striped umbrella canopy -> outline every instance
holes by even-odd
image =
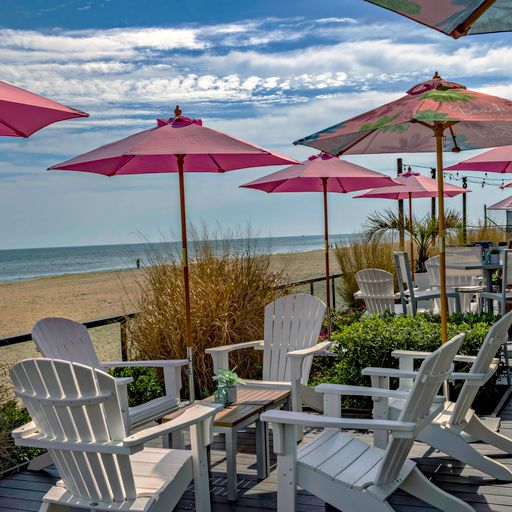
[[[371,3],[395,12],[415,21],[448,35],[455,39],[468,35],[512,31],[512,0],[365,0]]]

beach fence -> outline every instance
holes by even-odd
[[[130,360],[127,322],[138,313],[132,312],[126,314],[100,318],[84,322],[82,323],[89,331],[100,360]],[[15,363],[26,358],[38,356],[30,332],[7,337],[0,338],[0,361],[7,366],[11,366]],[[290,282],[277,288],[290,287],[296,293],[308,293],[316,296],[325,301],[326,297],[325,284],[325,276]],[[339,288],[341,273],[330,275],[332,308],[342,304]]]

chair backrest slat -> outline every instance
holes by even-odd
[[[32,337],[36,345],[38,350],[44,357],[72,361],[99,368],[100,364],[90,337],[87,328],[81,324],[65,318],[46,318],[37,322],[32,330]]]
[[[22,397],[37,427],[47,443],[48,448],[67,489],[78,496],[92,501],[117,502],[136,498],[136,488],[128,455],[107,454],[81,450],[80,445],[84,443],[89,444],[122,441],[126,435],[115,379],[102,371],[82,364],[52,359],[29,359],[16,364],[11,372],[15,393]],[[95,397],[85,404],[81,398]],[[62,448],[64,442],[70,449]]]
[[[403,301],[405,298],[405,292],[407,288],[412,301],[414,301],[414,287],[411,274],[408,254],[405,252],[401,252],[395,251],[394,254],[395,263],[399,288],[400,293]]]
[[[480,388],[492,375],[491,368],[492,361],[495,357],[500,348],[508,339],[508,330],[512,324],[512,312],[509,312],[494,324],[489,331],[479,350],[475,361],[472,365],[469,373],[476,374],[486,374],[486,377],[481,382],[469,381],[465,382],[460,392],[452,412],[450,420],[450,424],[457,425],[463,422]]]
[[[288,381],[290,377],[290,368],[286,354],[290,351],[311,347],[317,343],[325,313],[325,304],[319,299],[313,296],[304,294],[295,294],[282,297],[267,305],[265,309],[264,346],[263,379],[274,381]],[[304,363],[302,383],[307,383],[312,357],[307,357]]]
[[[453,360],[465,334],[459,334],[431,354],[423,361],[405,404],[397,421],[411,422],[421,424],[429,417],[434,398],[443,380],[448,377],[452,367]],[[378,485],[383,485],[396,479],[414,442],[414,437],[410,438],[392,437],[387,446],[385,455],[380,463],[374,483]]]
[[[365,303],[368,314],[379,314],[385,311],[394,312],[394,279],[392,274],[381,269],[368,268],[358,271],[355,276],[356,281],[362,294],[362,297]]]

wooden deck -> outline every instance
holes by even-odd
[[[240,433],[239,439],[238,469],[239,473],[239,498],[237,502],[228,503],[226,497],[225,465],[222,436],[216,434],[212,448],[212,476],[211,480],[212,508],[213,512],[268,512],[276,510],[276,485],[275,466],[269,478],[263,481],[256,480],[254,431],[249,429]],[[421,443],[416,443],[411,456],[418,462],[419,468],[440,487],[471,504],[477,511],[512,512],[512,483],[501,483],[439,453],[433,452]],[[58,477],[55,467],[50,467],[46,470],[37,472],[23,471],[0,480],[0,512],[24,512],[37,511],[41,504],[41,498]],[[397,512],[429,512],[435,510],[412,496],[402,492],[396,492],[389,501]],[[305,512],[317,512],[336,510],[304,491],[298,490],[298,510]],[[189,488],[175,510],[182,512],[195,510],[193,488]],[[512,403],[502,413],[501,431],[512,438]],[[478,449],[497,457],[503,463],[512,467],[512,456],[500,453],[482,444]],[[316,435],[314,431],[306,434],[305,441]]]

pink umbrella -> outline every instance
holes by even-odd
[[[261,190],[269,193],[284,192],[322,192],[324,200],[324,243],[326,278],[326,295],[328,311],[330,307],[329,269],[328,216],[327,192],[345,193],[375,187],[383,187],[395,183],[391,178],[382,174],[323,153],[310,157],[299,165],[294,165],[243,185],[241,187]]]
[[[381,198],[399,200],[409,199],[409,225],[410,239],[411,269],[413,280],[414,278],[414,250],[413,243],[412,198],[429,198],[438,196],[438,189],[437,180],[409,171],[394,179],[401,186],[396,186],[373,189],[354,197],[359,198]],[[469,190],[457,186],[444,184],[444,197],[453,197],[459,194],[470,192]]]
[[[512,31],[512,5],[509,0],[365,0],[372,3],[396,12],[408,18],[440,31],[456,39],[466,35]]]
[[[487,208],[489,210],[511,210],[512,208],[512,196],[502,200]]]
[[[447,310],[446,291],[443,174],[443,150],[458,152],[464,149],[473,149],[508,145],[512,142],[512,101],[468,90],[462,85],[444,80],[436,73],[432,79],[412,87],[404,97],[299,140],[295,143],[314,147],[335,155],[370,153],[436,152],[438,181],[441,313],[441,330],[443,343],[447,342]]]
[[[67,119],[81,117],[88,117],[89,114],[66,106],[49,99],[27,91],[4,82],[0,82],[0,136],[28,137],[40,129],[50,124]]]
[[[179,173],[182,244],[182,259],[185,295],[185,307],[187,335],[188,358],[192,358],[192,339],[186,218],[184,172],[224,172],[242,168],[299,163],[294,160],[203,126],[201,120],[195,120],[182,116],[182,111],[176,106],[174,118],[157,120],[157,126],[104,146],[49,168],[51,169],[91,172],[110,176],[132,174],[159,173]],[[193,401],[193,385],[191,385],[191,401]]]
[[[512,173],[512,146],[503,146],[483,152],[476,156],[465,160],[445,168],[445,170],[468,171],[477,171],[501,173]]]

